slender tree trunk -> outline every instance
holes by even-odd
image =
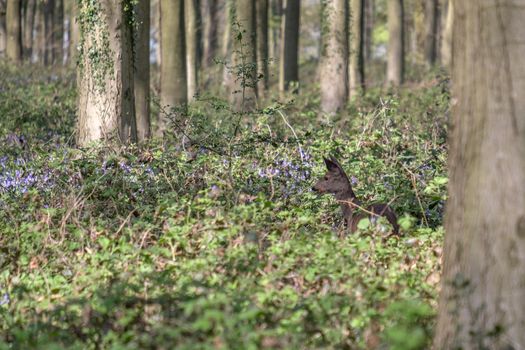
[[[93,15],[89,19],[81,21],[81,31],[83,38],[81,50],[82,70],[78,75],[79,106],[78,111],[78,127],[77,140],[79,145],[84,146],[95,140],[106,140],[117,134],[119,139],[123,142],[136,142],[137,138],[134,106],[133,73],[132,23],[130,19],[132,8],[131,0],[98,0],[94,1],[82,1],[80,13]],[[97,11],[86,11],[91,6],[95,7]]]
[[[257,61],[259,77],[258,86],[258,93],[262,96],[264,96],[268,87],[269,78],[268,59],[268,13],[269,9],[268,4],[268,0],[256,0],[257,26]]]
[[[251,109],[255,107],[257,96],[257,87],[256,80],[257,68],[256,29],[255,6],[255,0],[235,0],[235,16],[238,27],[234,24],[234,32],[235,38],[233,44],[234,48],[233,51],[234,83],[231,98],[232,102],[243,110],[247,109]],[[241,37],[236,34],[240,31]]]
[[[360,90],[364,89],[365,76],[364,65],[364,18],[365,0],[351,0],[351,37],[350,41],[351,45],[349,72],[349,80],[350,98],[354,98],[358,94]]]
[[[37,1],[37,5],[35,17],[35,35],[33,39],[33,52],[36,53],[37,62],[41,64],[45,64],[46,44],[45,30],[44,21],[44,8],[45,6],[43,2]]]
[[[22,59],[22,53],[21,28],[22,30],[21,21],[21,0],[7,0],[6,21],[7,19],[7,43],[6,52],[8,59],[15,63],[21,63]]]
[[[299,50],[299,38],[300,16],[300,0],[283,0],[283,14],[282,19],[280,59],[279,84],[279,88],[281,92],[288,90],[291,82],[298,82],[299,80],[298,60]]]
[[[374,0],[364,0],[364,29],[363,38],[364,46],[363,53],[364,57],[365,65],[371,60],[372,56],[373,33],[374,23]]]
[[[444,264],[437,326],[434,344],[434,349],[523,349],[525,345],[525,314],[523,310],[525,295],[525,159],[525,70],[523,63],[525,48],[523,41],[523,20],[525,16],[525,0],[489,0],[485,1],[458,1],[454,3],[453,83],[452,95],[455,102],[452,106],[453,123],[449,163],[450,174],[449,195],[445,220]]]
[[[68,63],[71,67],[75,67],[77,65],[78,55],[78,48],[80,41],[80,32],[78,18],[78,5],[76,1],[71,4],[70,27],[69,48],[68,59]]]
[[[6,21],[6,0],[0,0],[0,58],[4,57],[6,53],[7,38]]]
[[[404,20],[403,9],[403,0],[387,0],[388,8],[388,27],[389,35],[388,50],[387,73],[387,85],[397,86],[403,83],[404,67],[404,35],[403,24]]]
[[[218,28],[219,24],[218,19],[218,2],[215,0],[205,0],[204,4],[205,8],[205,17],[206,19],[203,24],[204,25],[203,56],[202,65],[206,68],[210,67],[214,64],[213,60],[215,59],[217,54],[218,38]]]
[[[345,106],[348,95],[348,51],[349,25],[348,20],[349,16],[348,1],[344,0],[327,0],[322,3],[322,37],[321,39],[323,44],[320,63],[321,110],[325,113],[334,113],[342,110]]]
[[[34,25],[36,9],[36,0],[27,0],[26,4],[26,8],[24,20],[24,36],[23,41],[24,51],[23,55],[27,61],[31,62],[32,56],[33,33],[34,29]]]
[[[191,101],[197,93],[198,81],[198,37],[198,26],[197,22],[198,8],[195,0],[184,0],[184,4],[185,14],[184,18],[185,22],[186,57],[187,79],[187,88],[188,100]]]
[[[53,48],[54,53],[53,54],[54,61],[52,62],[55,64],[62,65],[64,61],[64,51],[63,47],[64,43],[64,0],[55,0],[55,11],[53,21],[53,37],[54,41]]]
[[[54,42],[55,44],[54,32],[53,17],[55,5],[55,0],[43,0],[44,27],[44,43],[45,47],[44,62],[45,65],[51,65],[54,60]]]
[[[152,10],[151,23],[153,28],[152,33],[153,42],[155,43],[153,47],[155,48],[155,61],[158,67],[162,66],[161,65],[161,39],[160,16],[161,18],[160,9],[160,0],[152,0],[152,5],[151,12]]]
[[[446,11],[446,19],[445,24],[443,28],[442,40],[441,49],[441,61],[444,67],[450,67],[452,54],[452,31],[454,19],[454,4],[455,0],[448,0],[448,3]]]
[[[281,33],[283,10],[283,0],[271,0],[271,4],[270,8],[271,10],[270,31],[269,57],[278,62],[280,62],[280,47]]]
[[[424,40],[425,46],[424,45],[425,58],[427,64],[431,66],[435,64],[437,57],[437,39],[438,17],[438,0],[426,0],[425,5],[425,26],[424,30],[425,42]]]
[[[134,83],[135,101],[135,105],[137,125],[137,137],[139,141],[143,141],[151,137],[150,114],[150,47],[150,0],[140,0],[135,6],[135,19],[136,23],[135,30],[135,68]]]
[[[172,107],[186,106],[187,102],[187,84],[185,43],[184,0],[160,0],[161,12],[161,18],[160,22],[161,36],[161,84],[160,103],[162,107],[159,124],[159,134],[165,131],[167,124],[167,114]]]

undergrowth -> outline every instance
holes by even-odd
[[[10,70],[1,66],[0,107],[0,270],[0,348],[142,349],[146,348],[185,349],[329,348],[368,349],[382,345],[392,349],[424,349],[431,338],[437,297],[443,231],[441,227],[446,183],[446,120],[448,100],[447,82],[439,76],[425,86],[388,93],[372,90],[338,117],[319,116],[314,92],[304,91],[290,103],[267,102],[266,107],[241,120],[239,135],[232,138],[231,106],[219,99],[205,96],[191,106],[187,116],[173,111],[174,134],[164,140],[137,146],[97,145],[82,150],[74,147],[74,86],[67,74]],[[316,178],[325,173],[322,156],[335,155],[349,174],[356,193],[365,202],[390,202],[401,219],[403,236],[386,238],[383,227],[369,227],[354,234],[344,236],[338,204],[331,198],[318,196],[309,190]]]

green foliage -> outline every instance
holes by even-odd
[[[375,341],[391,349],[424,349],[429,343],[436,304],[440,249],[443,236],[441,225],[446,173],[445,117],[448,101],[441,81],[417,91],[403,91],[386,95],[374,90],[348,110],[352,118],[318,120],[315,99],[307,90],[292,104],[274,104],[253,114],[230,114],[233,108],[218,98],[207,96],[174,116],[180,127],[164,145],[154,141],[142,147],[109,145],[80,150],[67,145],[72,133],[75,97],[65,76],[50,80],[1,67],[8,88],[0,88],[0,115],[9,116],[0,121],[0,194],[0,347],[29,349],[160,348],[210,349],[221,348],[341,348],[366,349]],[[330,196],[320,197],[310,191],[313,181],[325,172],[322,156],[336,154],[351,178],[357,195],[366,202],[389,201],[402,218],[403,237],[388,237],[381,227],[367,225],[357,234],[343,235],[338,205]]]

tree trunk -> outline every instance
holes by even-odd
[[[54,42],[55,44],[54,33],[53,19],[55,4],[55,0],[43,0],[43,13],[44,19],[43,23],[44,25],[44,43],[45,47],[44,58],[44,65],[51,65],[54,60]]]
[[[231,97],[232,102],[242,110],[255,108],[257,93],[257,85],[256,81],[257,69],[256,29],[255,6],[255,0],[235,0],[235,17],[237,25],[234,24],[233,31],[235,38],[233,44],[233,75],[234,82]],[[237,35],[240,32],[241,36]]]
[[[203,30],[204,34],[203,47],[203,58],[202,63],[203,67],[208,68],[214,65],[214,60],[217,54],[218,36],[218,28],[219,24],[218,17],[218,4],[216,0],[207,0],[204,2],[205,10],[205,17],[206,19],[203,24],[204,26]]]
[[[268,9],[269,11],[268,0],[256,0],[257,28],[257,62],[259,79],[258,84],[258,93],[262,96],[264,96],[268,87],[269,78],[268,61]]]
[[[139,141],[143,141],[151,137],[150,116],[150,49],[150,0],[140,0],[135,6],[135,44],[135,69],[134,81],[135,103],[137,126],[137,137]]]
[[[161,17],[160,21],[161,31],[161,90],[160,95],[161,113],[159,123],[159,135],[165,131],[167,124],[167,119],[170,108],[174,107],[185,106],[187,103],[187,84],[186,65],[185,42],[184,0],[160,0],[161,12],[160,10]]]
[[[346,103],[348,95],[348,40],[349,36],[348,19],[348,2],[345,0],[327,0],[322,3],[322,11],[321,40],[323,45],[321,55],[320,64],[321,110],[325,113],[335,113],[343,109]]]
[[[372,56],[373,33],[374,23],[374,0],[364,0],[364,29],[363,38],[364,46],[363,53],[364,57],[365,65],[371,60]]]
[[[78,5],[76,1],[71,4],[70,25],[69,47],[68,58],[68,63],[71,67],[75,67],[77,65],[78,55],[78,46],[80,42],[80,32],[78,18],[77,20],[78,14]]]
[[[403,0],[387,0],[388,8],[388,30],[389,34],[388,49],[387,74],[387,85],[397,86],[403,83],[404,67],[404,35],[403,24],[404,20],[403,7]]]
[[[445,24],[443,28],[441,50],[441,62],[444,67],[450,67],[452,54],[452,32],[454,17],[454,0],[448,0]]]
[[[37,1],[37,4],[35,18],[35,35],[33,38],[33,51],[35,54],[38,63],[45,64],[45,54],[46,42],[44,26],[44,6],[45,6],[43,2]]]
[[[25,12],[24,23],[23,54],[24,58],[31,63],[32,56],[32,52],[33,36],[34,26],[36,7],[36,0],[28,0],[26,4],[26,8]]]
[[[270,36],[269,53],[269,57],[278,62],[280,62],[280,58],[279,53],[280,47],[279,43],[281,39],[281,27],[283,12],[283,0],[270,0],[271,2],[270,8],[271,12],[270,26]]]
[[[351,0],[351,37],[350,41],[351,45],[349,71],[349,86],[350,98],[354,98],[358,94],[360,90],[364,89],[364,83],[365,79],[364,70],[364,39],[363,35],[364,31],[364,18],[365,0]]]
[[[425,5],[425,20],[424,35],[425,39],[424,41],[425,45],[424,46],[425,60],[428,65],[431,66],[435,64],[437,56],[437,38],[438,16],[438,0],[426,0]]]
[[[185,13],[184,17],[185,25],[186,59],[187,77],[187,87],[188,101],[192,101],[197,93],[198,81],[198,48],[199,44],[198,35],[198,27],[197,20],[198,8],[195,0],[184,0],[184,5]]]
[[[78,111],[78,145],[84,146],[95,140],[106,140],[117,134],[121,142],[136,142],[137,138],[134,106],[133,71],[132,24],[130,20],[132,8],[131,0],[98,0],[81,2],[81,15],[90,15],[89,21],[85,19],[81,21],[81,31],[83,39],[81,49],[81,70],[78,75],[79,106]]]
[[[63,38],[64,40],[64,0],[55,0],[55,11],[53,21],[53,40],[54,38],[53,49],[54,53],[53,54],[53,64],[63,65],[64,59]]]
[[[6,1],[4,0],[0,0],[0,58],[4,57],[6,53],[7,38],[6,23]]]
[[[283,14],[282,19],[280,59],[279,84],[279,88],[281,92],[287,91],[291,82],[299,82],[299,76],[298,64],[299,44],[300,10],[300,0],[283,0]]]
[[[6,53],[8,59],[15,63],[21,63],[22,59],[22,53],[21,30],[22,29],[21,22],[21,0],[7,0],[6,21],[7,19],[7,40]]]
[[[450,173],[449,196],[445,221],[446,233],[444,247],[442,284],[434,349],[523,349],[525,345],[525,314],[522,309],[525,296],[525,158],[525,70],[522,60],[525,55],[523,40],[523,20],[525,16],[525,0],[488,0],[484,1],[458,1],[454,3],[453,68],[452,72],[453,90],[451,142],[449,164]]]

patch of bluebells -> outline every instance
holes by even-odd
[[[309,187],[309,180],[311,176],[311,171],[314,165],[312,161],[312,156],[307,152],[301,149],[299,150],[300,158],[296,157],[292,160],[287,157],[281,157],[274,159],[270,165],[262,167],[256,162],[252,162],[252,168],[257,177],[263,179],[270,179],[275,183],[279,183],[283,192],[283,196],[286,197],[303,192],[304,189]]]
[[[53,187],[54,183],[52,179],[52,171],[49,169],[44,169],[38,173],[33,170],[29,170],[13,169],[8,166],[5,157],[0,158],[0,193],[6,193],[23,194],[32,189],[36,189],[40,191],[44,191]],[[18,159],[14,161],[15,166],[20,163]]]

